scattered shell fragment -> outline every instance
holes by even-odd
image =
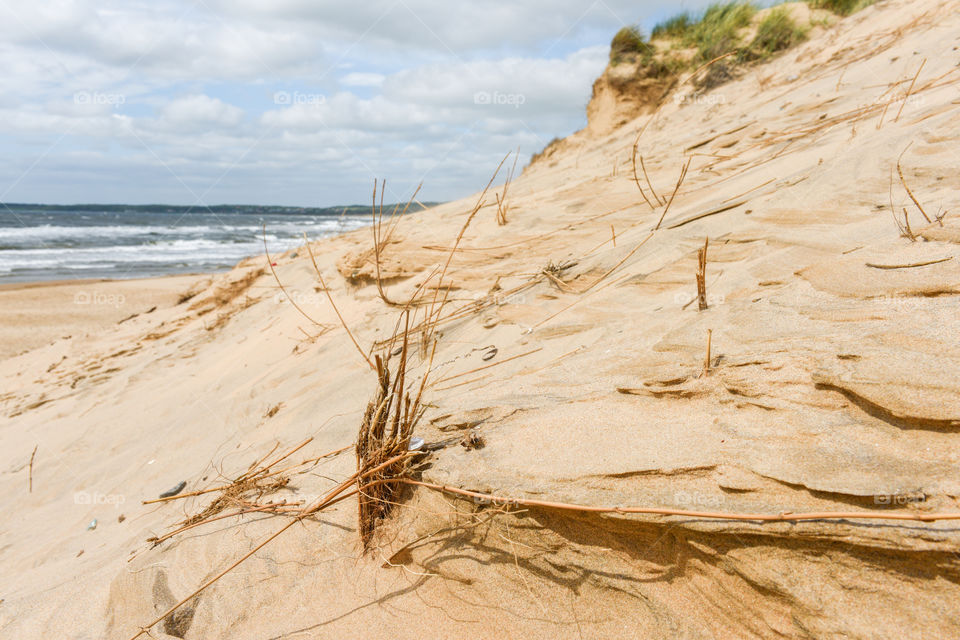
[[[88,524],[87,529],[89,531],[95,530],[98,524],[98,523],[97,519],[94,519]]]
[[[408,449],[410,451],[418,451],[422,449],[425,443],[423,438],[414,436],[410,438]]]
[[[186,481],[182,481],[175,486],[159,495],[160,498],[165,498],[174,496],[178,494],[186,487]]]
[[[488,361],[492,359],[497,355],[498,351],[497,347],[491,347],[483,354],[482,359],[484,361]]]

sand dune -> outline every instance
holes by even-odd
[[[446,274],[444,312],[417,434],[432,451],[416,475],[424,481],[520,499],[745,513],[820,512],[934,513],[958,511],[958,457],[960,220],[955,210],[960,122],[960,14],[957,2],[882,2],[812,33],[809,41],[698,98],[686,84],[655,113],[591,110],[592,126],[554,146],[508,187],[506,224],[499,224],[493,190],[465,230]],[[210,504],[209,495],[143,506],[181,481],[193,492],[239,477],[256,461],[314,438],[287,461],[292,464],[351,446],[378,381],[340,324],[305,249],[273,257],[283,292],[262,256],[194,284],[178,281],[183,296],[112,327],[73,335],[0,362],[0,486],[8,513],[0,528],[0,636],[14,638],[128,638],[287,523],[287,516],[243,515],[194,528],[156,546],[146,543]],[[359,540],[355,497],[300,522],[152,629],[157,638],[448,637],[954,637],[960,634],[960,535],[955,521],[821,520],[764,524],[688,517],[578,513],[539,507],[514,508],[411,487],[364,552]],[[311,245],[330,294],[363,351],[395,334],[401,301],[434,284],[479,196],[401,218],[382,248],[380,297],[370,228]],[[355,472],[356,458],[350,449],[294,469],[288,483],[258,500],[312,501]],[[706,238],[705,310],[698,310],[696,271]],[[417,380],[426,370],[427,353],[413,345],[408,375]],[[895,171],[898,157],[908,186],[931,220],[914,205]],[[649,177],[633,173],[634,142]]]

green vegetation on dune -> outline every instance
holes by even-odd
[[[636,26],[628,26],[622,28],[616,33],[611,42],[610,59],[613,64],[617,64],[626,57],[639,55],[643,56],[646,52],[651,51],[649,44],[645,42],[642,32]]]
[[[812,0],[809,4],[814,8],[829,10],[834,13],[845,16],[860,10],[874,3],[876,0]]]
[[[724,4],[714,4],[708,7],[699,21],[690,26],[683,38],[683,44],[697,48],[697,61],[706,62],[738,48],[739,44],[738,31],[749,24],[757,10],[756,6],[748,2],[732,2]]]
[[[665,37],[678,38],[684,36],[689,29],[695,22],[692,16],[688,13],[684,12],[676,15],[658,24],[653,28],[651,38]]]
[[[636,80],[663,82],[684,71],[715,61],[695,82],[699,90],[717,86],[735,77],[738,66],[768,59],[804,41],[812,24],[829,23],[821,19],[799,25],[790,7],[780,5],[764,11],[761,20],[757,15],[761,8],[749,0],[730,0],[709,5],[701,14],[680,13],[655,25],[648,41],[637,26],[624,27],[612,38],[610,54],[611,66],[629,62],[637,65],[631,80],[620,71],[616,82],[623,84]],[[872,4],[876,0],[808,0],[809,8],[828,10],[839,15],[847,15]],[[756,30],[751,39],[745,42],[752,24]]]
[[[776,7],[765,16],[758,26],[756,34],[749,46],[741,52],[741,59],[764,59],[780,51],[791,47],[805,39],[808,31],[796,24],[789,11],[784,7]]]

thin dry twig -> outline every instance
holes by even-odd
[[[923,208],[907,184],[905,180],[901,166],[901,160],[903,156],[909,148],[912,143],[911,141],[898,158],[896,167],[902,185],[910,198],[919,210],[928,223],[932,223],[932,221]]]
[[[698,306],[700,312],[708,308],[706,293],[706,283],[705,274],[707,258],[706,260],[709,239],[706,238],[703,248],[698,251],[698,267],[696,275],[696,281],[698,293]]]
[[[865,266],[878,269],[890,270],[899,269],[913,268],[937,264],[952,260],[952,255],[947,257],[938,259],[907,264],[888,265],[884,264],[865,263]]]
[[[917,79],[919,76],[927,60],[925,57],[921,63],[921,64],[912,80],[910,85],[903,99],[903,101],[894,120],[895,124],[898,121],[901,114],[910,97]]]
[[[349,337],[361,356],[371,369],[376,369],[373,363],[360,346],[352,331],[350,329],[335,303],[322,275],[305,233],[304,234],[304,241],[312,263],[321,285],[336,314]]]
[[[439,317],[446,302],[447,291],[438,308],[437,304],[440,290],[443,289],[444,280],[450,265],[469,226],[473,219],[484,205],[487,192],[499,173],[500,170],[510,154],[508,153],[502,159],[479,197],[474,207],[468,216],[448,254],[447,259],[439,275],[433,298],[430,303],[429,309],[423,322],[423,332],[424,339],[423,344],[429,344],[434,330],[439,321]]]
[[[654,198],[658,204],[658,206],[662,206],[663,202],[660,198],[655,191],[647,173],[645,166],[644,160],[642,155],[640,155],[640,161],[642,170],[649,188]]]
[[[673,201],[686,175],[693,157],[689,157],[682,169],[676,185],[657,224],[654,229],[655,230],[659,229],[672,204]]]
[[[269,267],[280,289],[298,312],[315,325],[322,328],[325,333],[329,327],[315,320],[300,307],[286,289],[280,280],[275,270],[273,261],[269,253],[266,237],[266,228],[264,223],[262,226],[262,234],[266,260]]]
[[[711,359],[712,337],[712,329],[707,329],[707,337],[706,354],[705,356],[703,374],[704,376],[709,375],[711,366]]]
[[[31,454],[29,465],[29,493],[32,493],[33,481],[33,472],[35,455],[38,449],[39,444],[37,444]]]
[[[787,522],[811,520],[837,520],[860,519],[898,520],[929,522],[945,520],[960,520],[960,512],[910,513],[895,513],[871,511],[833,512],[817,512],[797,513],[786,511],[774,514],[770,513],[745,513],[741,514],[725,512],[699,511],[653,507],[596,506],[507,497],[472,491],[420,481],[408,478],[403,478],[398,481],[406,484],[485,501],[495,504],[504,504],[572,511],[598,513],[642,514],[743,521],[774,522]]]
[[[372,227],[374,246],[376,284],[379,295],[384,302],[391,306],[407,306],[393,301],[388,297],[383,289],[381,271],[381,255],[384,247],[389,241],[399,222],[398,216],[402,216],[406,214],[422,187],[422,181],[417,187],[402,211],[398,214],[399,204],[394,207],[386,236],[382,234],[383,214],[383,203],[386,179],[382,182],[379,211],[378,215],[376,198],[377,190],[377,181],[375,178],[373,190],[373,202],[372,211],[373,223]]]
[[[507,224],[507,214],[508,208],[506,204],[506,200],[508,191],[515,172],[519,155],[519,147],[516,152],[514,163],[507,177],[502,196],[495,193],[497,204],[497,223],[502,226]]]
[[[916,235],[912,231],[910,226],[908,212],[904,206],[903,210],[904,218],[904,224],[905,234],[911,241],[916,242]]]
[[[896,213],[893,202],[893,168],[891,168],[890,173],[889,189],[888,194],[890,210],[901,237],[909,238],[911,241],[915,241],[916,239],[909,227],[908,215],[906,209],[903,209],[905,218],[904,223],[901,223]]]
[[[632,167],[634,182],[645,201],[652,210],[656,208],[650,201],[642,187],[639,181],[637,169],[637,158],[639,134],[633,145],[631,159],[632,163]]]

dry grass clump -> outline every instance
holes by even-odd
[[[284,501],[274,502],[260,502],[264,497],[275,493],[290,484],[290,472],[316,462],[319,458],[315,458],[278,470],[273,468],[310,443],[313,438],[309,438],[283,455],[267,462],[276,450],[276,446],[267,454],[250,465],[247,471],[226,484],[206,489],[145,501],[144,504],[153,504],[207,495],[213,493],[219,494],[212,501],[195,514],[178,523],[175,528],[165,534],[146,539],[155,546],[181,533],[206,523],[234,516],[255,512],[279,514],[298,509],[299,505]],[[219,515],[231,509],[226,515]]]
[[[419,388],[413,397],[407,378],[407,368],[409,353],[409,314],[408,310],[395,374],[391,374],[390,362],[393,352],[388,349],[385,357],[376,354],[377,389],[363,416],[356,443],[359,522],[360,539],[365,549],[369,547],[379,521],[386,517],[397,500],[401,485],[397,481],[407,474],[412,455],[410,444],[414,429],[425,411],[421,399],[430,365],[422,376]]]

